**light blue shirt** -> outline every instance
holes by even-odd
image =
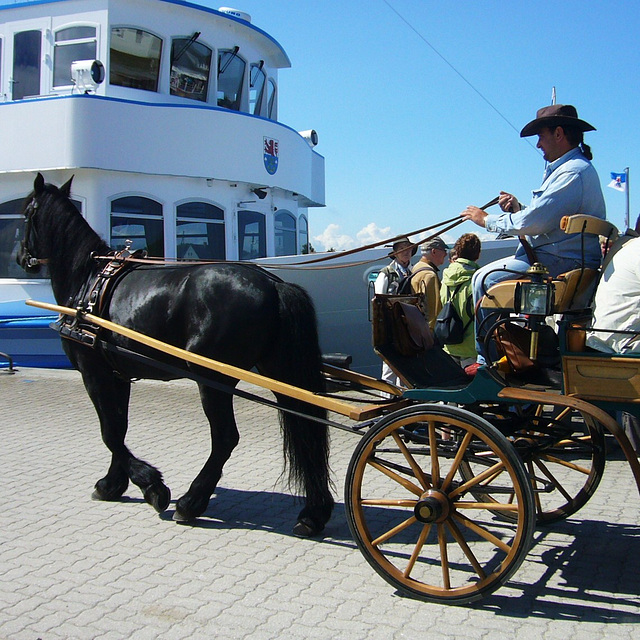
[[[487,230],[512,235],[525,235],[536,253],[536,258],[544,264],[560,257],[582,263],[582,234],[566,234],[560,228],[561,217],[582,213],[606,219],[605,202],[596,170],[577,146],[547,166],[541,187],[533,191],[531,204],[514,213],[489,214],[485,220]],[[585,266],[596,267],[600,264],[601,252],[597,235],[584,235],[584,252]]]

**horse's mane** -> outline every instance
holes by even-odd
[[[69,296],[75,294],[97,268],[97,264],[91,255],[95,254],[104,255],[110,251],[109,247],[91,227],[70,199],[64,187],[60,188],[47,182],[38,196],[39,207],[37,224],[39,240],[46,248],[52,284],[57,289],[64,288]]]

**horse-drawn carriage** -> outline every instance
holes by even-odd
[[[617,410],[639,414],[640,359],[583,351],[581,323],[598,275],[582,268],[552,282],[537,270],[518,282],[502,283],[489,290],[483,302],[493,320],[485,328],[489,355],[497,343],[496,361],[470,378],[433,342],[413,297],[377,296],[373,302],[374,347],[404,382],[403,389],[331,364],[321,364],[313,311],[304,292],[248,264],[161,264],[123,256],[104,256],[109,248],[93,233],[68,200],[69,184],[59,190],[38,177],[25,209],[26,231],[19,258],[27,269],[48,261],[56,300],[65,306],[34,304],[61,312],[65,349],[80,372],[99,415],[103,437],[113,456],[107,475],[97,482],[94,498],[118,501],[131,481],[141,488],[146,500],[161,512],[169,506],[171,496],[158,470],[132,455],[125,444],[130,379],[190,377],[199,384],[204,408],[211,425],[212,452],[187,493],[176,502],[175,519],[190,520],[205,511],[225,462],[238,441],[231,401],[239,379],[274,391],[282,414],[285,445],[293,481],[297,481],[306,500],[293,531],[299,535],[316,535],[329,519],[333,503],[329,488],[327,426],[345,428],[359,437],[347,471],[344,500],[349,527],[364,557],[384,579],[407,594],[429,601],[463,604],[490,594],[512,576],[526,556],[537,524],[548,524],[574,514],[593,495],[604,470],[607,439],[618,441],[640,489],[640,466],[632,446],[613,416]],[[545,352],[546,316],[560,316],[559,351]],[[568,219],[566,232],[603,233],[588,216]],[[327,411],[349,418],[355,427],[327,417]]]

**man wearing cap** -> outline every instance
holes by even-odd
[[[521,137],[538,136],[537,147],[542,150],[544,158],[547,163],[541,187],[533,191],[530,205],[526,208],[511,194],[501,190],[498,203],[503,213],[489,214],[475,206],[469,206],[461,213],[461,217],[491,231],[525,238],[512,258],[501,259],[479,269],[473,277],[474,302],[479,301],[488,288],[497,282],[515,277],[510,271],[525,272],[533,261],[541,262],[553,277],[581,266],[598,268],[601,257],[598,236],[585,234],[584,241],[580,234],[565,234],[560,228],[560,220],[565,216],[582,213],[601,218],[606,218],[605,204],[598,175],[591,163],[592,155],[589,146],[584,143],[583,132],[596,130],[593,126],[578,117],[576,109],[571,105],[556,104],[539,109],[536,118],[527,124],[520,133]]]
[[[437,317],[442,307],[440,292],[440,281],[439,268],[445,261],[449,249],[440,237],[434,237],[421,245],[421,259],[416,265],[411,280],[412,291],[421,297],[422,308],[430,327],[434,329]]]

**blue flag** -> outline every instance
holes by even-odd
[[[626,173],[617,173],[611,172],[611,182],[606,186],[608,186],[622,192],[626,192],[627,185],[626,184]]]

